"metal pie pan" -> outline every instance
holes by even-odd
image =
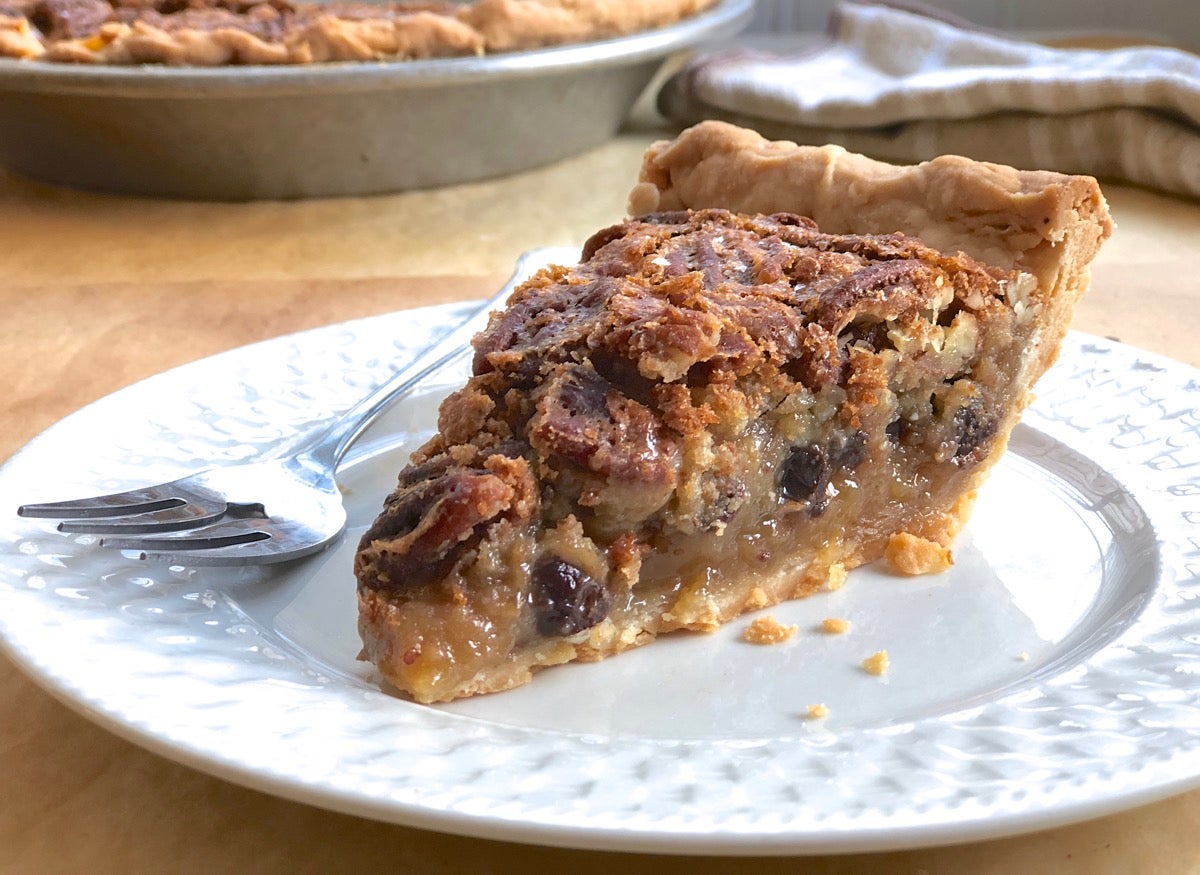
[[[175,68],[162,66],[108,67],[0,59],[0,163],[29,178],[72,187],[132,194],[211,200],[287,199],[384,193],[470,181],[525,170],[581,152],[612,137],[667,56],[738,31],[749,20],[753,0],[724,0],[712,9],[671,26],[612,40],[482,57],[270,67]]]

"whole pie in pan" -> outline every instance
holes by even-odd
[[[615,37],[672,23],[711,6],[716,0],[473,0],[469,2],[410,0],[333,0],[329,3],[300,0],[0,0],[0,56],[63,62],[213,66],[240,64],[297,64],[334,61],[409,60],[503,52]]]
[[[650,149],[631,201],[637,217],[597,233],[584,247],[580,265],[549,267],[519,288],[476,341],[472,377],[440,407],[438,434],[415,454],[357,550],[356,569],[364,653],[394,686],[425,703],[523,685],[537,669],[569,661],[602,659],[676,629],[711,631],[742,612],[841,585],[846,570],[894,552],[904,570],[922,571],[922,544],[943,553],[968,516],[977,487],[998,459],[1037,379],[1055,357],[1094,254],[1113,227],[1094,179],[1016,170],[947,156],[912,168],[891,166],[835,149],[766,142],[752,132],[708,122]]]

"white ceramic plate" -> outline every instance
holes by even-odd
[[[148,566],[6,512],[0,533],[0,634],[10,656],[50,691],[105,727],[169,757],[267,792],[373,818],[490,838],[607,849],[760,854],[883,849],[994,837],[1096,816],[1198,785],[1200,760],[1200,380],[1196,370],[1116,344],[1073,334],[985,490],[948,574],[906,580],[860,568],[844,589],[773,609],[801,632],[786,644],[763,648],[740,641],[741,620],[712,636],[678,635],[604,663],[553,668],[522,689],[442,707],[422,707],[381,692],[369,667],[358,662],[351,554],[412,444],[428,432],[439,389],[398,410],[369,433],[344,473],[352,529],[338,547],[306,563],[282,570],[185,569]],[[451,309],[431,308],[335,326],[240,349],[157,376],[83,409],[43,434],[0,471],[0,492],[9,505],[122,488],[260,452],[346,407],[446,321]],[[862,658],[888,649],[893,667],[882,679],[860,670]],[[823,616],[847,617],[853,628],[838,637],[816,631]],[[825,720],[805,719],[806,707],[820,701],[831,710]]]

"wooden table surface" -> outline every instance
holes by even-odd
[[[575,244],[623,215],[624,198],[652,132],[636,129],[587,154],[514,177],[427,192],[294,203],[212,204],[144,200],[52,189],[0,172],[0,349],[7,413],[0,425],[0,458],[6,458],[48,425],[90,400],[175,364],[284,332],[420,304],[480,296],[509,269],[518,252],[537,245]],[[340,815],[247,790],[170,762],[111,735],[49,697],[0,656],[0,872],[329,872],[338,871],[631,873],[796,872],[841,873],[1176,873],[1200,871],[1200,790],[1098,820],[999,841],[870,855],[748,860],[646,856],[541,848],[443,835]],[[1199,204],[1118,185],[1105,186],[1120,230],[1096,262],[1093,289],[1079,309],[1075,326],[1200,365]]]

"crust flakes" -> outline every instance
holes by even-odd
[[[773,616],[768,615],[754,619],[743,631],[743,640],[758,645],[771,645],[781,643],[788,640],[794,636],[798,630],[798,625],[783,625]]]
[[[861,668],[869,674],[876,676],[883,676],[889,669],[891,664],[889,655],[886,650],[879,650],[861,662]]]

